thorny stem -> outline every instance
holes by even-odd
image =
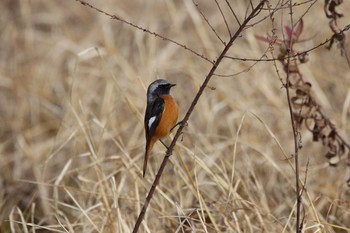
[[[197,93],[188,110],[170,145],[166,152],[165,156],[162,162],[149,192],[147,196],[144,204],[133,229],[133,233],[137,233],[141,223],[143,219],[149,204],[152,198],[161,176],[168,160],[172,153],[174,147],[183,130],[199,99],[203,93],[214,73],[217,68],[221,62],[225,55],[232,45],[233,43],[238,37],[244,29],[248,22],[256,16],[260,11],[263,6],[267,0],[261,0],[259,4],[255,7],[236,32],[230,39],[230,40],[225,47],[213,65]]]

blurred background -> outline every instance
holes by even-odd
[[[1,11],[0,78],[0,232],[130,232],[134,224],[166,150],[159,142],[153,150],[145,180],[141,174],[145,142],[143,127],[143,116],[146,105],[146,87],[158,77],[178,84],[172,91],[180,106],[180,119],[182,119],[211,66],[209,62],[181,47],[100,13],[76,1],[4,0],[0,4]],[[284,80],[285,74],[279,63],[246,61],[225,59],[199,101],[165,170],[139,232],[293,232],[295,227],[295,178],[293,161],[294,145],[285,89],[278,75]],[[216,34],[226,43],[229,39],[229,33],[215,1],[198,2],[198,8],[191,0],[175,1],[106,0],[89,2],[97,8],[184,45],[211,61],[218,57],[224,46]],[[305,127],[300,130],[303,148],[300,152],[301,180],[306,181],[302,205],[304,226],[308,232],[350,232],[350,193],[346,181],[350,176],[349,170],[344,161],[331,168],[324,156],[326,150],[321,143],[312,142],[312,135]],[[346,61],[335,44],[331,50],[321,47],[309,53],[309,62],[299,65],[304,79],[313,84],[313,94],[341,134],[347,140],[349,135],[350,71]],[[232,46],[228,54],[235,57],[260,59],[265,53],[269,58],[268,44],[257,40],[254,35],[266,36],[274,28],[277,36],[283,39],[284,27],[291,24],[289,10],[285,4],[270,20],[266,8],[252,22],[252,27],[247,28]],[[303,15],[304,29],[297,47],[301,51],[314,47],[332,36],[324,10],[324,1],[292,1],[296,3],[293,12],[295,22]],[[230,29],[233,34],[239,26],[225,1],[218,1]],[[247,11],[249,1],[228,1],[242,22]],[[337,23],[341,29],[350,22],[350,2],[345,1],[337,10],[345,15]],[[274,7],[280,1],[270,1]],[[273,53],[278,56],[278,45]],[[350,50],[348,40],[345,48]]]

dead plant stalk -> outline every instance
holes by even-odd
[[[137,233],[141,223],[143,219],[149,204],[152,198],[161,176],[169,158],[171,155],[175,145],[192,113],[199,99],[203,93],[213,75],[215,71],[218,67],[235,40],[237,39],[245,28],[249,21],[259,14],[259,13],[266,1],[267,0],[261,0],[259,4],[254,8],[253,8],[251,13],[249,14],[233,36],[232,36],[215,62],[206,77],[196,95],[193,100],[172,141],[166,152],[165,156],[162,162],[149,192],[146,198],[145,202],[139,215],[133,230],[133,233]]]

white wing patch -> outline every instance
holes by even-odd
[[[156,118],[156,116],[154,116],[150,118],[148,122],[148,128],[150,129]]]

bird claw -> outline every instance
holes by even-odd
[[[173,129],[178,126],[182,124],[183,124],[183,120],[181,121],[180,121],[174,125],[170,131],[171,133]],[[188,126],[188,122],[187,123],[186,121],[185,126]]]

